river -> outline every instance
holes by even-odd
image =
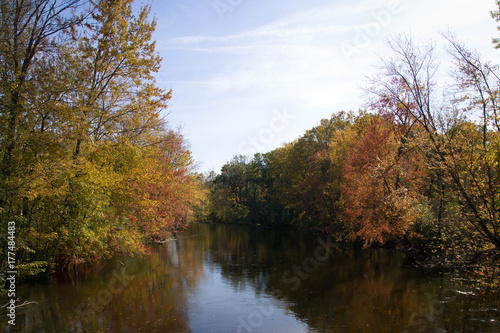
[[[285,333],[302,332],[500,332],[500,296],[494,293],[480,295],[477,291],[458,286],[446,276],[437,271],[431,272],[408,265],[402,252],[379,249],[359,250],[343,248],[325,237],[297,231],[281,231],[244,226],[194,225],[173,240],[151,248],[151,255],[145,258],[117,258],[89,267],[72,270],[70,274],[56,275],[46,281],[27,283],[18,286],[20,301],[36,301],[17,310],[15,327],[9,326],[4,332],[217,332],[281,332]],[[2,318],[0,323],[6,324],[6,318]]]

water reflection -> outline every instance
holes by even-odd
[[[499,294],[477,296],[471,295],[451,285],[437,273],[424,272],[404,265],[404,257],[401,253],[382,250],[361,251],[334,247],[327,254],[324,239],[305,233],[231,226],[199,225],[181,234],[176,240],[152,248],[152,255],[146,258],[122,258],[53,278],[48,282],[19,286],[21,300],[35,300],[39,302],[17,312],[16,329],[6,329],[7,332],[339,332],[499,332],[500,306]],[[1,322],[6,324],[5,315]]]
[[[197,257],[196,243],[175,241],[169,243],[162,248],[154,247],[152,255],[145,259],[138,258],[132,259],[123,258],[108,262],[98,267],[92,267],[67,276],[57,276],[49,283],[23,287],[23,299],[37,300],[38,304],[17,315],[23,319],[15,328],[22,332],[100,332],[104,331],[115,332],[189,332],[188,307],[187,297],[190,289],[194,288],[204,273],[202,256]]]

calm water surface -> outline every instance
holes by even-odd
[[[335,247],[324,238],[307,233],[274,231],[269,229],[235,226],[197,225],[179,235],[177,239],[152,248],[152,255],[146,258],[119,258],[63,276],[56,276],[43,283],[27,284],[18,287],[20,299],[38,302],[18,310],[15,328],[5,327],[6,332],[251,332],[500,332],[500,296],[496,294],[479,295],[463,287],[456,287],[437,272],[428,272],[405,265],[404,257],[400,252],[381,250],[355,250]],[[2,316],[0,324],[6,326],[6,317]]]

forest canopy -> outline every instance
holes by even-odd
[[[25,276],[66,268],[72,264],[92,262],[118,254],[142,254],[147,252],[146,241],[186,227],[203,195],[199,178],[193,171],[193,159],[180,132],[169,127],[162,114],[172,93],[160,87],[155,80],[161,61],[152,37],[157,21],[150,18],[150,7],[146,5],[134,13],[131,0],[70,1],[42,0],[19,1],[1,0],[0,59],[2,63],[0,89],[0,211],[1,227],[0,252],[2,272],[6,272],[7,223],[15,223],[16,257],[19,274]]]

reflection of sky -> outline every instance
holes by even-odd
[[[498,293],[483,294],[463,293],[466,287],[454,288],[440,275],[403,265],[403,255],[399,252],[376,250],[358,251],[339,249],[294,291],[282,279],[283,272],[301,263],[314,252],[315,244],[309,235],[286,233],[287,242],[281,242],[266,229],[199,225],[185,232],[178,239],[153,248],[152,255],[144,258],[122,258],[82,271],[76,276],[54,276],[52,281],[25,283],[18,286],[20,300],[34,300],[38,303],[22,308],[16,313],[18,322],[13,332],[68,332],[67,327],[84,322],[85,332],[239,332],[265,332],[314,332],[309,326],[321,332],[387,332],[418,331],[421,327],[408,326],[411,318],[420,326],[423,318],[414,316],[424,311],[425,319],[434,311],[432,326],[427,331],[456,331],[457,326],[468,332],[500,332],[498,323],[500,300]],[[120,289],[121,282],[112,282],[116,272],[133,278]],[[111,282],[118,289],[111,299],[101,297]],[[105,303],[102,310],[96,311],[91,305],[101,301]],[[0,316],[0,327],[6,326],[7,316]],[[272,256],[262,248],[272,249]]]
[[[169,256],[169,257],[171,261],[170,264],[176,266],[179,264],[178,259],[176,245],[177,244],[173,241],[169,241],[171,242],[167,242],[168,252],[169,254],[173,254]]]
[[[193,333],[200,332],[281,332],[311,332],[304,323],[295,318],[292,312],[286,310],[286,305],[267,295],[258,296],[249,284],[245,284],[237,291],[230,282],[223,278],[220,267],[211,265],[205,268],[207,273],[205,277],[199,281],[198,286],[189,294],[189,325]]]

